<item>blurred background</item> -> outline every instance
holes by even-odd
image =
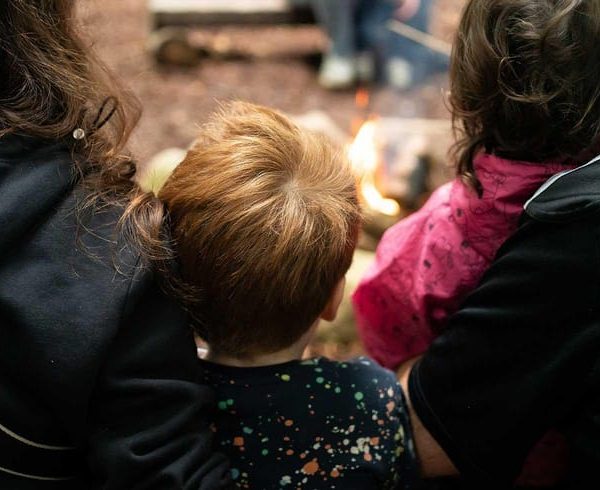
[[[92,0],[78,3],[86,33],[103,59],[137,95],[145,111],[130,146],[141,165],[154,159],[176,159],[193,140],[200,125],[222,100],[241,99],[277,108],[294,117],[299,124],[326,134],[346,149],[361,179],[361,191],[366,217],[365,227],[348,280],[348,296],[372,260],[378,240],[385,229],[419,207],[433,189],[453,176],[446,154],[453,140],[445,97],[448,89],[447,70],[449,50],[464,0]],[[317,341],[313,343],[312,352],[341,359],[361,352],[348,298],[335,324],[322,325]]]

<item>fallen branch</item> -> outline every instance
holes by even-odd
[[[412,27],[407,24],[396,20],[392,20],[387,25],[388,29],[401,36],[424,46],[436,52],[449,57],[451,53],[452,45],[432,35]]]

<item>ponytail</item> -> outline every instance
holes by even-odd
[[[143,266],[150,268],[157,275],[157,279],[164,291],[178,300],[186,310],[194,316],[194,312],[201,299],[201,295],[198,287],[183,280],[180,273],[172,236],[168,209],[158,196],[160,190],[180,160],[175,159],[168,161],[152,161],[144,170],[142,177],[131,192],[128,202],[117,225],[117,234],[124,245],[138,255]],[[173,153],[169,153],[171,157],[178,156]]]
[[[140,172],[136,172],[137,182],[130,193],[127,205],[118,225],[118,231],[125,243],[141,256],[143,262],[152,265],[162,271],[166,265],[174,260],[174,254],[168,220],[168,214],[165,204],[158,198],[160,191],[175,169],[185,157],[185,151],[177,149],[169,149],[154,157]]]
[[[167,226],[167,211],[160,199],[150,192],[145,192],[138,187],[132,191],[130,200],[121,217],[118,224],[119,235],[125,243],[141,256],[142,261],[146,264],[156,266],[173,260],[174,254]]]

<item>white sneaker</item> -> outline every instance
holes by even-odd
[[[326,55],[322,62],[319,74],[319,84],[326,89],[337,90],[347,89],[353,87],[356,82],[356,66],[353,58]]]
[[[389,85],[397,89],[402,90],[408,89],[413,84],[413,70],[411,64],[403,58],[395,57],[389,60],[386,65],[386,78]]]
[[[370,83],[374,81],[376,76],[375,58],[373,53],[364,51],[357,54],[355,60],[355,68],[358,81],[366,84]]]

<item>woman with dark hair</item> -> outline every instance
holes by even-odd
[[[207,412],[213,397],[208,387],[197,385],[195,347],[183,312],[162,294],[149,270],[117,234],[117,223],[133,189],[134,162],[122,149],[140,114],[133,96],[123,91],[80,38],[73,23],[75,2],[71,0],[5,0],[0,5],[0,221],[2,225],[0,271],[0,488],[37,489],[223,488],[228,482],[226,462],[211,452]]]

